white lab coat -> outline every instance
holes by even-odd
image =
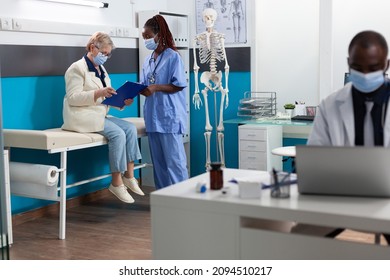
[[[347,83],[344,87],[326,98],[322,101],[318,108],[314,122],[313,129],[309,137],[307,144],[310,145],[336,146],[355,146],[355,140],[354,115],[353,109],[352,83]],[[390,113],[387,113],[385,118],[384,135],[384,146],[390,146]],[[390,106],[389,105],[387,110],[390,110]]]

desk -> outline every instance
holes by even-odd
[[[296,151],[295,146],[288,146],[284,147],[280,147],[276,148],[271,151],[274,155],[290,157],[295,157],[296,155]]]
[[[235,124],[239,125],[244,124],[270,125],[281,125],[283,128],[283,138],[308,138],[313,126],[313,122],[301,121],[282,120],[262,119],[238,118],[226,120],[225,119],[224,124]]]
[[[287,146],[283,147],[279,147],[272,150],[271,153],[274,155],[282,156],[283,157],[288,157],[282,160],[284,162],[291,158],[292,162],[291,167],[291,172],[295,173],[296,172],[295,167],[295,162],[296,150],[295,146]]]
[[[224,176],[225,186],[229,186],[231,190],[230,195],[224,195],[219,191],[208,191],[204,193],[195,193],[195,187],[196,183],[203,180],[208,181],[208,174],[206,173],[161,190],[156,191],[151,194],[152,242],[153,259],[390,259],[390,248],[373,244],[364,244],[320,237],[260,228],[256,227],[256,221],[294,221],[307,224],[323,226],[340,227],[366,231],[375,229],[379,232],[390,232],[390,201],[386,199],[354,197],[340,197],[299,195],[295,185],[291,187],[291,197],[287,199],[279,199],[271,198],[268,190],[263,190],[261,199],[239,199],[238,194],[238,189],[236,185],[228,182],[231,178],[261,174],[265,172],[233,169],[224,169]]]

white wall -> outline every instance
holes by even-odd
[[[390,1],[380,0],[246,0],[248,8],[248,46],[252,46],[252,91],[277,91],[278,107],[281,110],[283,104],[301,100],[310,105],[317,105],[321,100],[343,85],[344,72],[349,71],[346,62],[348,44],[352,37],[361,30],[373,29],[382,33],[390,43],[390,18],[388,14],[390,7]],[[111,31],[116,28],[127,28],[131,31],[129,37],[112,36],[117,47],[138,47],[137,10],[156,10],[188,14],[190,19],[190,38],[195,37],[195,0],[109,0],[109,9],[103,9],[45,2],[37,0],[1,0],[0,19],[12,18],[28,22],[20,31],[0,31],[0,43],[5,44],[16,44],[79,46],[84,46],[91,32],[105,28]],[[24,28],[34,28],[41,31],[31,32],[23,32]]]
[[[19,21],[22,26],[20,30],[4,31],[0,31],[0,42],[3,44],[16,44],[49,45],[73,46],[84,45],[92,33],[99,30],[105,31],[111,33],[115,44],[119,47],[136,47],[138,35],[138,30],[136,24],[136,11],[140,10],[155,9],[161,9],[166,10],[167,5],[165,0],[144,1],[140,0],[106,0],[109,4],[109,8],[98,8],[48,2],[37,0],[2,0],[2,7],[0,11],[0,19],[13,19]],[[127,29],[128,34],[120,36],[116,34],[118,28],[122,30]]]
[[[333,90],[340,88],[343,84],[344,73],[348,71],[347,61],[348,53],[348,45],[352,38],[359,32],[365,30],[374,30],[384,35],[389,45],[390,43],[390,19],[389,15],[390,7],[390,1],[382,0],[343,0],[341,1],[333,1],[333,69]]]
[[[255,9],[251,9],[256,13],[256,30],[250,35],[256,37],[256,49],[255,66],[252,72],[252,91],[276,91],[278,107],[280,111],[284,103],[292,103],[295,101],[304,101],[308,105],[318,105],[319,35],[319,0],[257,0]]]

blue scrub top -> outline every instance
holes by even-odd
[[[183,89],[175,93],[170,93],[156,92],[152,95],[145,98],[144,113],[146,132],[173,133],[184,134],[186,130],[187,119],[186,104],[186,93],[187,81],[183,63],[179,53],[167,47],[158,57],[154,62],[153,55],[146,57],[140,77],[140,82],[145,85],[149,86],[151,84],[148,77],[154,72],[155,74],[155,84],[172,84],[178,87],[183,87]]]

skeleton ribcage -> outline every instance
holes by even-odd
[[[210,64],[210,69],[213,74],[216,72],[216,62],[225,60],[222,44],[221,40],[223,39],[223,34],[217,33],[211,33],[209,37],[209,43],[207,36],[204,32],[197,37],[197,41],[199,45],[199,53],[200,63],[205,64]]]

